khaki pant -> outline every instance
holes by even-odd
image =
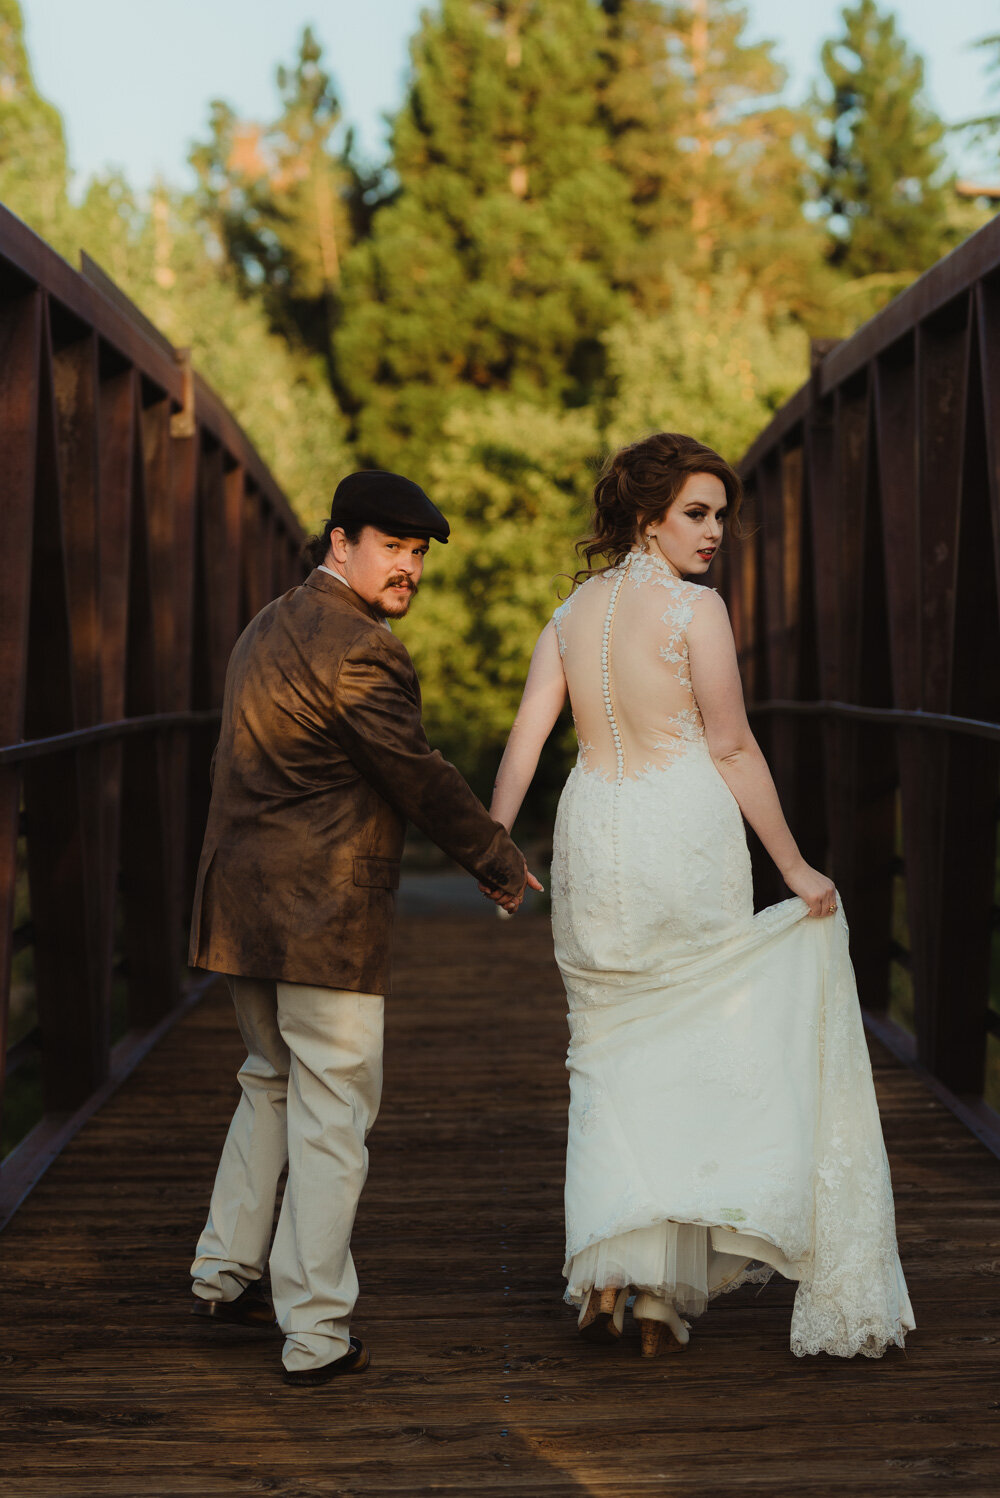
[[[290,1371],[319,1367],[348,1352],[350,1319],[359,1286],[349,1246],[355,1214],[369,1165],[365,1139],[377,1115],[382,1089],[383,996],[232,976],[229,981],[248,1058],[238,1073],[242,1092],[220,1160],[209,1213],[192,1268],[195,1294],[209,1300],[231,1300],[260,1277],[267,1261],[278,1181],[287,1161],[288,1174],[269,1263],[275,1312],[284,1335],[283,1363]]]

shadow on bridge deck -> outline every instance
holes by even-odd
[[[272,1494],[290,1498],[406,1494],[634,1495],[673,1491],[704,1495],[995,1494],[1000,1460],[998,1162],[883,1051],[874,1058],[896,1188],[902,1253],[919,1325],[908,1352],[881,1361],[794,1360],[787,1347],[792,1288],[781,1282],[723,1299],[701,1320],[686,1356],[641,1363],[633,1341],[610,1352],[580,1344],[560,1296],[562,1159],[566,1100],[563,997],[543,917],[502,921],[409,914],[399,922],[396,992],[389,1010],[385,1100],[354,1244],[363,1286],[355,1324],[371,1344],[375,1364],[366,1376],[311,1391],[289,1391],[279,1382],[277,1338],[202,1325],[189,1318],[186,1272],[235,1095],[233,1075],[242,1055],[222,984],[174,1029],[58,1160],[0,1238],[0,1294],[5,1305],[1,1474],[6,1498]]]

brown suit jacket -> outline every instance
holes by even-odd
[[[513,894],[523,885],[523,858],[505,830],[492,820],[457,770],[428,745],[422,729],[419,686],[408,652],[350,587],[316,568],[307,579],[258,613],[237,641],[228,665],[220,738],[213,762],[213,790],[195,893],[189,960],[192,965],[224,973],[384,994],[388,991],[391,929],[407,818],[480,880]]]

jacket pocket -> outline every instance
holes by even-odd
[[[399,887],[400,871],[398,863],[391,859],[372,857],[354,857],[353,877],[355,886],[395,889]]]

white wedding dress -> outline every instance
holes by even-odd
[[[690,675],[685,631],[707,589],[677,579],[660,559],[633,551],[621,564],[586,581],[553,616],[581,749],[559,802],[551,883],[555,950],[568,995],[570,1098],[566,1191],[568,1301],[580,1304],[592,1286],[632,1285],[699,1315],[713,1296],[776,1270],[798,1282],[791,1327],[793,1352],[878,1356],[914,1325],[896,1245],[892,1191],[842,913],[814,920],[797,897],[753,915],[750,861],[740,809],[710,757]]]

